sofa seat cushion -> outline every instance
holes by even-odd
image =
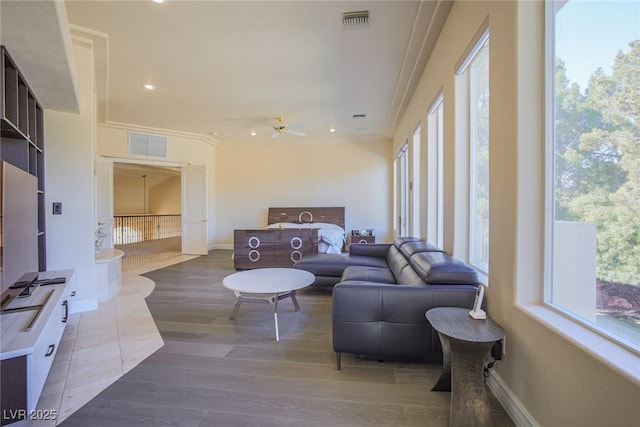
[[[317,276],[322,276],[341,277],[342,274],[347,265],[348,253],[333,254],[325,253],[317,253],[306,255],[299,261],[295,263],[294,268],[308,271]]]
[[[458,285],[477,284],[477,274],[475,270],[467,264],[444,252],[421,252],[415,254],[409,259],[409,263],[426,284],[454,284]]]
[[[355,256],[345,252],[338,254],[320,253],[310,254],[305,256],[299,261],[295,263],[294,268],[305,270],[310,272],[317,276],[327,276],[340,278],[347,267],[355,265],[360,266],[382,267],[388,269],[385,258],[381,258],[362,256]]]
[[[354,266],[353,266],[349,266],[344,271],[342,277],[342,281],[359,281],[394,284],[396,283],[395,278],[389,268],[385,267]]]

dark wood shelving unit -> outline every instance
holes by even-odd
[[[0,159],[9,163],[37,177],[38,183],[38,254],[39,270],[46,271],[45,205],[44,159],[44,118],[43,109],[14,61],[5,47],[0,44]]]

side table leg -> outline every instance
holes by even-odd
[[[491,410],[486,392],[483,373],[485,358],[492,347],[493,343],[468,342],[451,339],[450,343],[451,349],[451,370],[452,374],[451,393],[450,427],[488,427],[493,425]]]
[[[450,338],[446,336],[439,333],[439,336],[443,353],[443,365],[441,374],[436,384],[432,387],[431,391],[440,391],[451,392],[451,361]]]

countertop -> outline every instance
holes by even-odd
[[[0,327],[1,331],[0,348],[0,360],[21,356],[32,353],[46,325],[54,310],[58,310],[71,282],[74,271],[73,269],[47,271],[38,273],[38,280],[62,277],[66,279],[64,284],[46,285],[40,285],[33,289],[31,296],[19,298],[16,297],[23,289],[7,289],[1,296],[3,301],[9,294],[11,299],[2,306],[2,310],[43,305],[38,316],[38,308],[22,311],[5,312],[0,315]],[[27,330],[30,323],[31,329]],[[33,320],[37,316],[35,323]]]

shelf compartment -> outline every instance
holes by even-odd
[[[18,119],[17,123],[18,125],[18,129],[28,138],[29,127],[28,118],[28,97],[29,93],[28,86],[20,76],[18,76]]]
[[[18,70],[4,57],[4,64],[4,119],[10,122],[17,130],[18,118]]]

